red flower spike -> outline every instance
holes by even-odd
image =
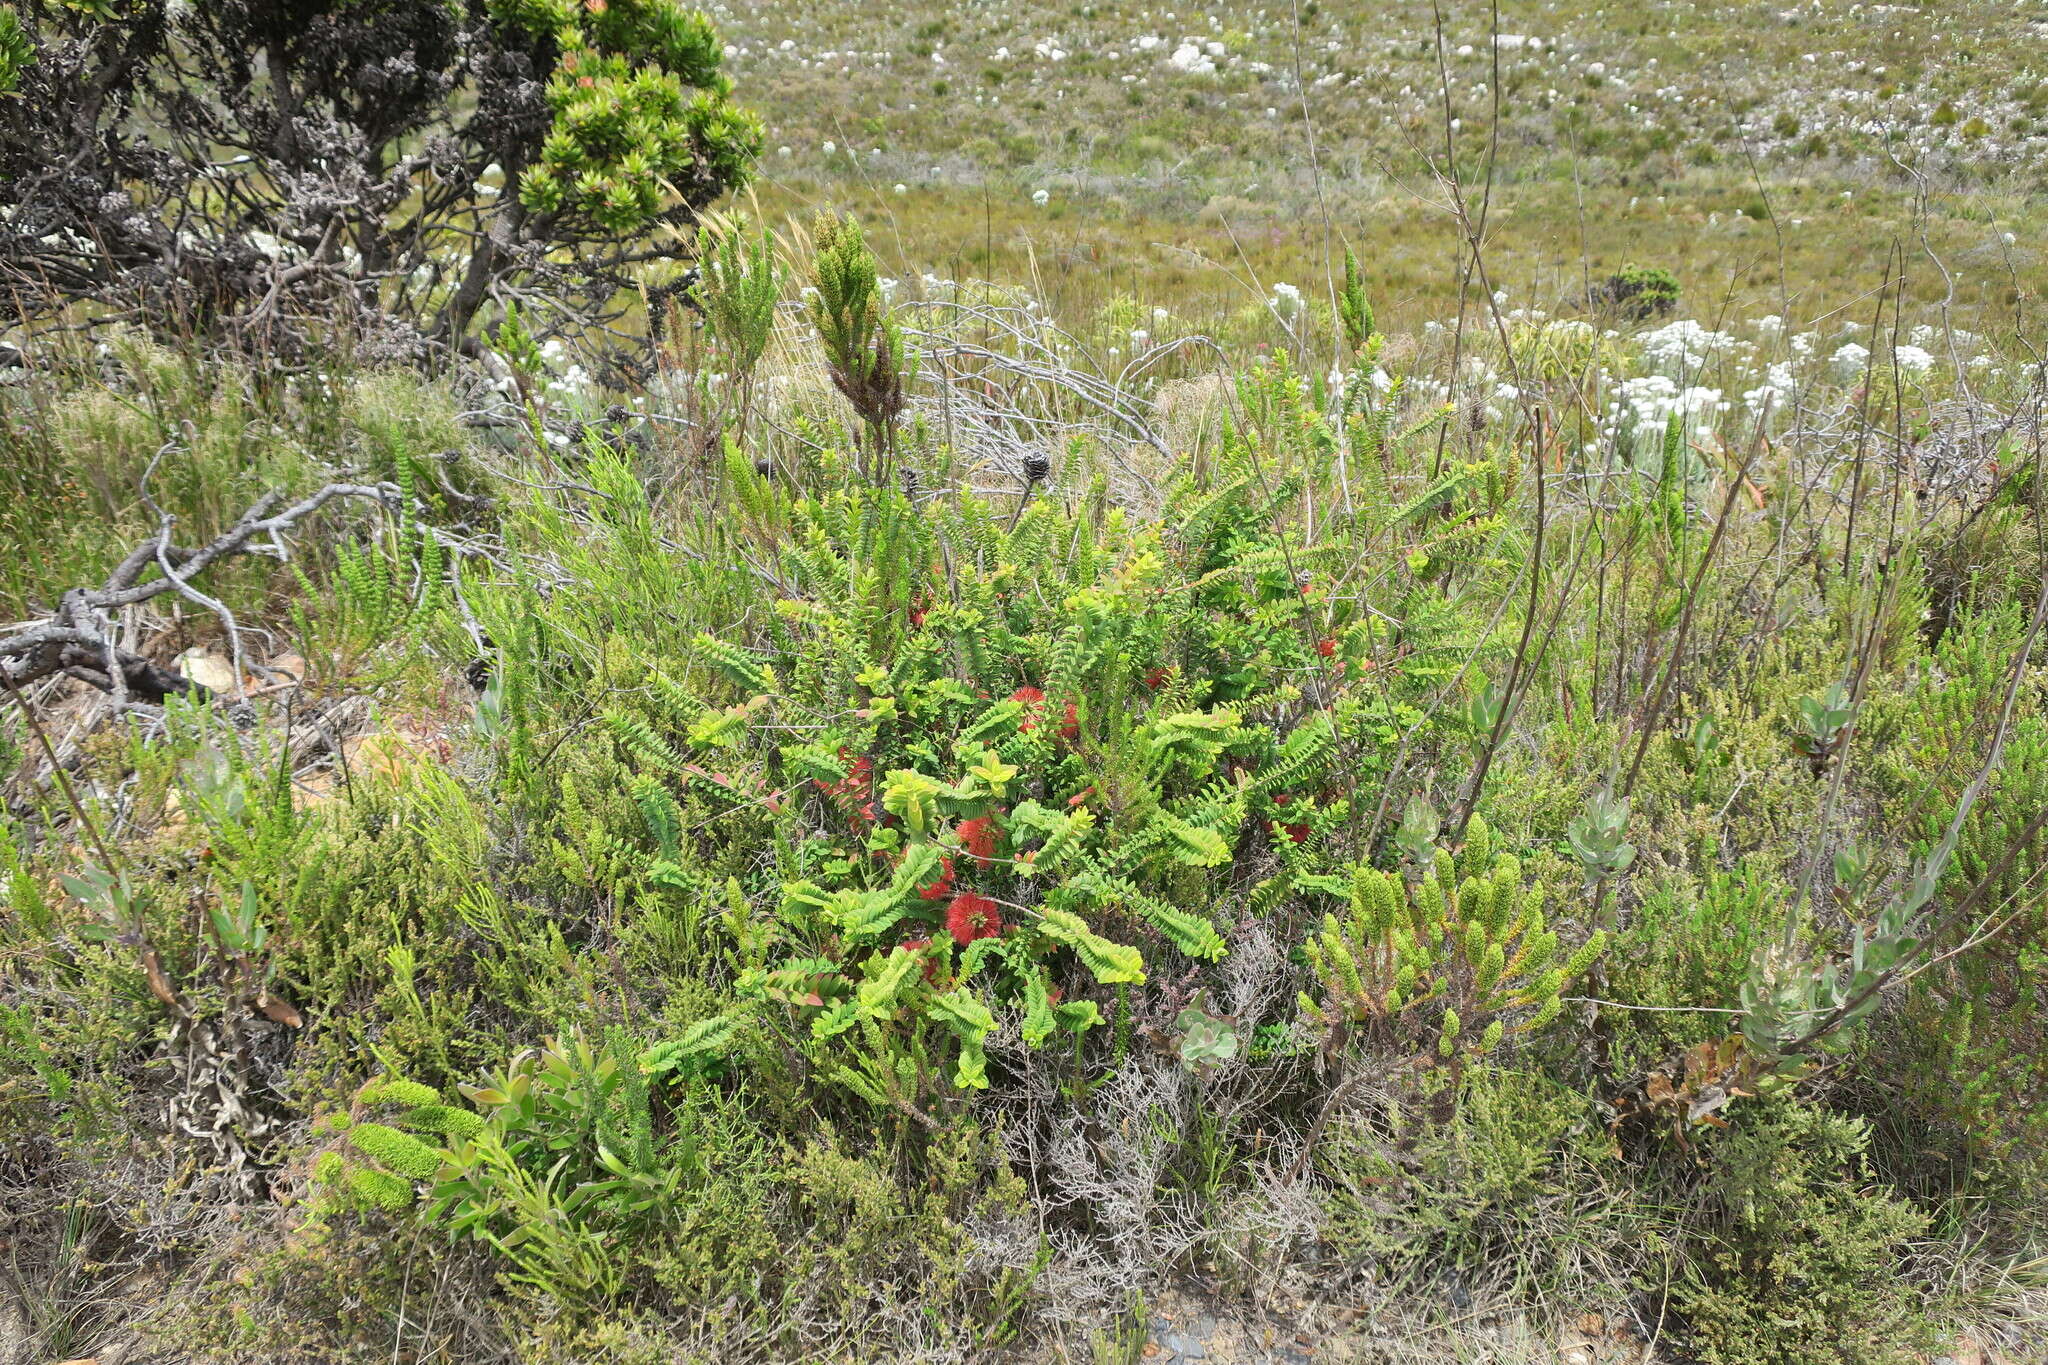
[[[1039,712],[1045,699],[1044,694],[1040,689],[1028,685],[1019,688],[1011,694],[1010,700],[1022,703],[1026,714],[1019,726],[1020,733],[1027,733],[1036,729],[1039,717]]]
[[[1066,704],[1065,715],[1065,722],[1058,732],[1061,738],[1071,741],[1078,737],[1078,718],[1077,703],[1071,702]]]
[[[1145,685],[1152,690],[1156,690],[1164,684],[1169,675],[1169,669],[1163,666],[1152,669],[1145,677]]]
[[[1335,639],[1326,637],[1318,641],[1316,648],[1318,653],[1323,657],[1328,658],[1334,655],[1337,646]]]
[[[963,892],[951,901],[946,910],[946,925],[956,942],[963,947],[979,939],[997,936],[1002,933],[1004,927],[995,901],[973,892]]]

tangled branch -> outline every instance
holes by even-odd
[[[264,495],[224,532],[198,549],[171,543],[174,519],[165,515],[157,534],[134,547],[99,587],[68,590],[48,618],[0,636],[0,682],[17,689],[58,673],[84,681],[126,703],[135,700],[159,706],[172,695],[204,697],[209,691],[197,682],[117,645],[112,629],[112,612],[173,592],[221,617],[240,660],[235,623],[223,605],[194,586],[193,581],[215,563],[235,555],[250,554],[289,558],[281,534],[338,498],[365,498],[392,507],[402,495],[396,485],[329,483],[293,505],[275,511],[285,495],[275,492]],[[159,576],[144,577],[153,566]]]

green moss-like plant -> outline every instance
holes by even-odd
[[[338,1139],[315,1159],[311,1181],[321,1192],[314,1205],[316,1217],[338,1210],[376,1210],[398,1214],[415,1203],[417,1183],[434,1179],[448,1156],[437,1139],[457,1142],[474,1136],[484,1125],[480,1115],[443,1104],[433,1088],[395,1076],[373,1080],[357,1090],[350,1112],[331,1115],[320,1125]],[[365,1111],[390,1113],[389,1123],[360,1117]]]

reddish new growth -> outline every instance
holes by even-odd
[[[841,804],[856,823],[876,821],[877,815],[875,805],[870,797],[873,766],[869,758],[864,755],[848,761],[846,777],[838,782],[829,782],[821,778],[813,779],[816,786],[828,796]],[[848,759],[848,751],[842,747],[839,751],[839,758]]]
[[[1320,640],[1316,647],[1319,654],[1326,658],[1332,657],[1336,651],[1337,643],[1333,638],[1326,637]]]
[[[961,847],[981,865],[986,866],[995,855],[998,832],[993,816],[982,816],[963,821],[957,826],[955,832]]]
[[[1003,925],[995,901],[972,892],[963,892],[951,901],[946,912],[946,925],[956,942],[964,946],[978,939],[997,936],[1003,931]]]

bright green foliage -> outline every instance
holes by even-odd
[[[1037,503],[1009,529],[976,505],[912,504],[895,488],[845,487],[817,497],[791,497],[748,471],[732,471],[747,521],[778,526],[771,580],[718,610],[739,627],[678,638],[653,609],[693,593],[638,557],[636,495],[600,458],[586,475],[607,492],[602,524],[618,528],[599,574],[619,574],[612,606],[630,615],[649,600],[646,633],[612,635],[606,672],[643,682],[620,692],[602,731],[607,763],[626,765],[603,795],[560,771],[562,886],[618,886],[725,949],[742,993],[829,1077],[884,1105],[992,1082],[980,1051],[988,1030],[1014,1010],[1031,1045],[1085,1031],[1113,1011],[1117,989],[1223,956],[1222,923],[1288,898],[1293,860],[1312,876],[1353,814],[1346,785],[1330,772],[1342,736],[1373,738],[1406,676],[1369,677],[1373,641],[1342,606],[1303,594],[1290,568],[1332,563],[1337,547],[1285,547],[1245,478],[1173,489],[1168,529],[1132,523],[1123,513]],[[628,850],[578,834],[597,800],[620,807],[642,842]],[[516,642],[518,626],[489,620],[494,639]],[[1301,705],[1309,681],[1329,706]]]
[[[1358,353],[1375,334],[1375,319],[1355,253],[1346,247],[1343,284],[1337,298],[1338,313],[1348,347],[1353,354]]]
[[[406,509],[373,548],[346,543],[337,546],[330,589],[318,614],[296,605],[292,614],[300,652],[315,677],[330,685],[374,686],[411,662],[405,653],[389,649],[394,638],[403,638],[406,625],[431,619],[447,593],[444,557],[437,541],[425,531],[411,513],[413,472],[409,464],[398,471]],[[307,599],[316,596],[302,571],[297,576]],[[381,655],[379,667],[372,672],[369,660]]]
[[[323,1193],[314,1208],[318,1216],[340,1209],[373,1209],[396,1214],[411,1208],[421,1182],[433,1180],[444,1162],[443,1141],[475,1134],[484,1126],[476,1114],[441,1104],[439,1095],[429,1087],[397,1078],[370,1081],[358,1089],[348,1113],[329,1116],[325,1126],[339,1138],[317,1158],[312,1176]],[[386,1115],[388,1122],[365,1118],[366,1113]]]
[[[559,55],[546,92],[555,119],[534,165],[526,169],[517,187],[521,201],[530,211],[550,215],[582,214],[609,232],[628,235],[644,230],[659,217],[674,185],[740,184],[762,137],[759,118],[727,102],[731,82],[719,70],[723,45],[707,17],[672,0],[491,0],[490,11],[496,22],[554,39]]]
[[[16,94],[22,71],[34,62],[36,56],[34,43],[22,24],[14,5],[0,6],[0,96]]]
[[[1508,1035],[1541,1029],[1559,1014],[1562,990],[1588,968],[1604,947],[1605,935],[1597,932],[1570,955],[1561,956],[1558,935],[1545,925],[1543,884],[1525,880],[1519,859],[1492,851],[1492,836],[1482,817],[1473,817],[1458,857],[1441,851],[1412,878],[1359,865],[1348,878],[1349,915],[1325,914],[1321,931],[1307,940],[1303,950],[1319,985],[1319,997],[1302,994],[1303,1012],[1329,1025],[1343,1022],[1361,1028],[1384,1045],[1415,1054],[1432,1048],[1440,1058],[1484,1056]]]
[[[906,360],[901,333],[890,320],[879,286],[877,264],[856,218],[822,215],[813,222],[813,268],[816,293],[810,309],[820,335],[832,381],[867,426],[873,448],[879,453],[892,424],[903,410]]]
[[[1177,548],[1116,524],[1078,577],[1045,594],[1009,562],[956,570],[956,584],[912,589],[851,581],[831,538],[839,527],[897,540],[893,563],[931,563],[945,553],[915,544],[930,534],[893,492],[871,492],[791,509],[810,524],[786,570],[816,596],[782,603],[785,638],[777,658],[738,658],[714,640],[697,645],[733,682],[778,686],[746,708],[762,729],[719,734],[718,763],[727,770],[759,763],[762,789],[799,791],[826,835],[795,851],[800,874],[781,889],[780,921],[797,955],[743,976],[741,990],[806,1020],[813,1045],[853,1046],[868,1075],[842,1067],[838,1074],[871,1096],[904,1084],[904,1065],[950,1037],[956,1085],[985,1085],[979,1042],[994,1023],[990,1002],[1021,1006],[1028,1042],[1098,1022],[1098,1000],[1057,997],[1144,979],[1143,956],[1109,929],[1155,936],[1172,951],[1211,961],[1225,950],[1193,873],[1228,863],[1238,848],[1266,843],[1249,812],[1272,788],[1314,780],[1330,744],[1319,715],[1287,738],[1245,718],[1260,703],[1259,680],[1303,647],[1248,661],[1230,705],[1171,681],[1172,666],[1207,633],[1199,605],[1226,593],[1235,599],[1261,553],[1253,545]],[[849,715],[849,720],[792,737],[783,716]],[[1050,512],[1022,523],[1020,540],[1053,535]],[[1171,567],[1191,554],[1200,570],[1191,594]],[[1079,982],[1050,972],[1065,952],[1084,970]],[[884,594],[913,602],[908,613],[862,599]]]
[[[712,1029],[672,1046],[637,1053],[623,1032],[615,1031],[599,1046],[576,1034],[563,1034],[545,1048],[527,1051],[479,1085],[462,1088],[487,1120],[451,1141],[425,1216],[448,1231],[490,1246],[507,1262],[509,1278],[571,1305],[599,1302],[618,1292],[625,1262],[612,1249],[619,1237],[654,1233],[688,1218],[690,1200],[714,1181],[713,1166],[730,1138],[720,1101],[693,1086],[672,1103],[662,1077],[676,1075],[679,1058],[716,1047]]]

